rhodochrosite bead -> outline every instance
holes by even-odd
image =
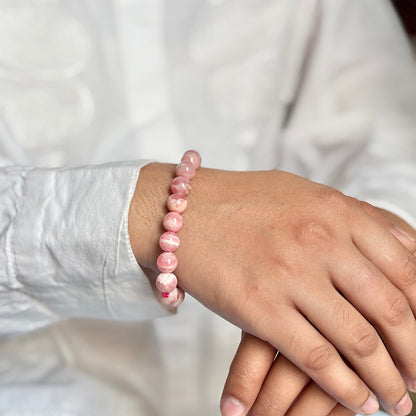
[[[158,256],[157,263],[158,269],[163,273],[170,273],[174,271],[176,269],[178,262],[177,258],[174,253],[168,252],[163,252]]]
[[[162,293],[170,292],[174,290],[176,288],[177,284],[177,279],[174,273],[160,273],[157,278],[156,281],[156,286],[158,290]]]
[[[168,209],[171,211],[180,213],[184,212],[187,206],[187,201],[186,199],[175,194],[171,194],[168,199],[167,204]]]
[[[162,303],[169,306],[174,307],[178,306],[183,300],[184,298],[184,293],[182,289],[178,287],[176,287],[170,292],[161,293],[160,298]]]
[[[201,162],[201,158],[198,152],[194,150],[188,150],[190,151],[186,151],[181,161],[183,162],[192,164],[194,166],[195,170],[200,166]]]
[[[184,162],[182,162],[176,166],[176,175],[179,176],[184,177],[190,180],[195,176],[196,170],[193,164]]]
[[[167,231],[161,235],[159,240],[159,244],[162,250],[168,252],[172,252],[176,251],[179,247],[180,243],[180,240],[176,233],[172,231]]]
[[[183,223],[183,219],[181,215],[179,213],[175,212],[170,212],[166,214],[164,218],[163,223],[164,228],[168,231],[178,232],[182,227]]]
[[[162,304],[172,307],[176,307],[183,301],[185,294],[183,290],[177,286],[178,282],[176,276],[172,272],[176,270],[178,264],[178,260],[174,253],[179,248],[180,240],[176,233],[183,227],[183,219],[181,215],[187,207],[187,202],[186,197],[189,193],[191,189],[191,185],[190,181],[195,175],[197,170],[201,163],[201,158],[198,152],[191,150],[186,152],[182,158],[181,163],[176,166],[176,177],[172,180],[170,188],[172,192],[167,201],[167,207],[169,211],[165,216],[163,220],[163,225],[166,231],[160,236],[159,241],[160,248],[164,251],[157,257],[157,266],[160,272],[156,280],[156,286],[159,292],[160,299]]]
[[[191,185],[190,180],[182,176],[176,176],[178,177],[174,178],[171,184],[171,190],[173,194],[176,194],[182,197],[186,197],[189,193],[191,189]]]

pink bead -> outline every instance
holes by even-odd
[[[180,213],[184,212],[187,206],[187,200],[175,194],[171,194],[168,199],[167,204],[168,210]]]
[[[176,288],[177,284],[177,280],[176,276],[172,273],[160,273],[157,278],[156,281],[156,286],[158,290],[162,293],[171,292]]]
[[[181,215],[177,212],[170,212],[165,215],[165,216],[163,220],[163,225],[166,230],[169,231],[177,232],[182,228],[183,224],[183,219]]]
[[[186,197],[189,193],[191,189],[191,180],[195,175],[197,170],[201,163],[201,158],[198,152],[191,150],[185,153],[181,161],[176,168],[176,176],[171,183],[171,187],[172,195],[168,197],[167,205],[169,212],[165,216],[163,220],[163,225],[166,231],[159,237],[159,244],[163,252],[157,257],[157,265],[160,272],[156,280],[156,286],[159,292],[160,302],[167,306],[174,307],[179,305],[184,299],[185,294],[183,290],[177,286],[177,278],[172,272],[176,270],[178,264],[178,260],[174,253],[179,248],[180,240],[176,233],[183,227],[183,219],[181,215],[187,207],[187,202]]]
[[[176,194],[182,197],[186,197],[189,193],[191,189],[191,184],[190,180],[186,178],[181,176],[176,176],[173,180],[171,184],[171,190],[173,194]]]
[[[157,263],[158,269],[163,273],[170,273],[174,271],[176,269],[178,262],[177,258],[174,253],[168,252],[163,252],[158,256]]]
[[[176,166],[176,175],[184,177],[190,180],[195,176],[196,172],[196,170],[193,164],[185,162],[182,162]]]
[[[179,247],[180,243],[180,240],[176,233],[172,231],[169,231],[165,232],[161,235],[159,240],[159,244],[162,250],[168,252],[172,252],[176,251]]]
[[[195,169],[198,169],[201,164],[201,157],[197,151],[193,150],[189,150],[184,154],[181,161],[187,163],[189,163],[193,165]]]
[[[184,292],[181,288],[177,287],[170,292],[161,293],[160,298],[161,302],[166,305],[172,307],[177,307],[183,301],[184,297]]]

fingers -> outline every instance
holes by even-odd
[[[245,416],[254,403],[276,355],[276,349],[266,342],[259,339],[247,333],[243,332],[241,342],[231,365],[228,377],[226,381],[221,400],[221,412],[223,416]],[[303,388],[302,384],[298,392]]]
[[[309,377],[281,354],[279,354],[270,370],[258,396],[250,412],[250,416],[260,415],[281,416],[285,415],[287,411],[309,380]]]
[[[413,376],[416,371],[415,365],[416,325],[415,319],[407,299],[399,290],[383,277],[377,269],[368,262],[364,261],[362,265],[351,264],[349,270],[343,270],[339,267],[338,272],[343,273],[343,278],[338,281],[337,289],[360,310],[377,329],[396,365],[405,377],[407,386],[411,389],[416,388]],[[395,382],[391,376],[383,380],[385,387]],[[372,293],[371,302],[368,301],[368,293]],[[370,385],[374,392],[379,393]],[[388,405],[383,402],[384,406]]]
[[[416,242],[409,239],[400,238],[400,243],[394,235],[390,232],[373,220],[368,221],[368,216],[362,221],[357,218],[356,225],[359,229],[353,229],[353,241],[359,250],[369,261],[375,265],[384,276],[400,290],[405,294],[414,312],[416,312],[416,258],[413,254],[416,250]],[[397,230],[389,228],[398,235]],[[375,214],[379,221],[384,221]]]
[[[406,392],[406,386],[397,368],[374,327],[362,317],[361,312],[366,316],[371,316],[366,309],[371,309],[365,304],[360,313],[343,297],[337,293],[332,295],[328,289],[327,301],[318,303],[308,302],[298,306],[318,330],[325,331],[324,335],[334,344],[368,386],[380,399],[391,414],[408,414],[403,412],[411,411],[411,401]],[[353,304],[360,306],[364,303],[369,303],[367,293],[360,290],[358,295],[349,286],[350,282],[344,279],[344,286],[353,292]],[[377,305],[383,312],[383,303],[384,297],[376,297],[376,293],[385,294],[376,287],[371,302],[371,306]],[[401,348],[400,353],[413,355],[412,348],[414,344],[402,345],[402,339],[397,343]],[[407,304],[410,328],[415,328],[413,315]],[[352,286],[362,277],[358,274],[355,279],[351,276]],[[416,343],[415,331],[407,337]],[[392,285],[392,289],[406,301],[404,297]],[[394,332],[388,335],[394,337]],[[349,265],[354,268],[354,263]]]
[[[324,392],[316,383],[310,382],[301,393],[286,414],[286,416],[302,416],[306,415],[311,416],[355,416],[354,412],[340,404],[335,402],[335,400]]]
[[[312,416],[326,416],[333,410],[337,403],[334,399],[325,392],[314,382],[310,382],[301,393],[286,414],[286,416],[301,416],[305,415]],[[338,405],[346,410],[353,416],[355,413],[341,405]]]
[[[324,390],[338,401],[357,413],[366,414],[374,414],[378,409],[378,403],[374,395],[353,370],[347,366],[333,345],[310,324],[300,313],[293,309],[287,307],[286,319],[280,321],[279,332],[289,334],[281,343],[281,351],[286,357],[318,383]],[[273,337],[268,341],[273,344]],[[330,316],[326,310],[326,317]],[[270,321],[265,324],[272,325]]]
[[[334,399],[328,395],[314,383],[310,383],[307,388],[303,390],[309,381],[309,377],[281,354],[274,360],[276,350],[265,342],[247,333],[243,333],[242,339],[231,366],[224,389],[221,401],[221,412],[223,416],[241,416],[246,415],[248,411],[251,416],[260,415],[281,416],[285,415],[300,393],[303,400],[296,401],[296,409],[300,411],[307,410],[304,414],[312,414],[318,416],[326,416],[336,403]]]
[[[225,385],[221,402],[221,412],[223,416],[244,416],[249,412],[250,416],[263,415],[284,416],[302,416],[306,414],[310,416],[355,416],[354,412],[337,403],[333,398],[326,393],[313,381],[309,382],[309,377],[281,354],[274,360],[275,349],[263,341],[244,332],[243,337],[234,359]]]
[[[416,334],[415,322],[411,320],[407,302],[415,315],[416,313],[416,257],[408,250],[416,250],[416,243],[408,239],[400,238],[402,244],[389,232],[381,227],[374,221],[367,221],[362,225],[360,233],[354,232],[353,237],[355,245],[364,256],[405,296],[406,300],[386,289],[388,283],[380,283],[379,289],[386,294],[392,294],[392,297],[386,295],[383,309],[378,306],[379,315],[385,317],[384,324],[379,327],[383,329],[382,336],[391,342],[395,341],[392,333],[406,334],[406,339],[415,339]],[[416,351],[404,354],[406,341],[396,337],[396,343],[391,345],[402,346],[399,348],[395,348],[392,353],[394,359],[400,368],[410,389],[416,391]],[[366,289],[371,289],[372,293],[378,293],[373,290],[378,281],[383,282],[383,279],[376,279],[373,273],[364,273],[366,284]],[[406,247],[402,246],[405,242]]]
[[[416,256],[416,246],[415,233],[407,223],[400,218],[388,211],[383,210],[373,206],[360,200],[360,207],[380,225],[390,232],[413,256]],[[392,342],[387,342],[388,349],[393,352],[393,355],[396,359],[398,366],[402,369],[402,373],[409,389],[415,391],[416,385],[414,378],[411,374],[414,374],[414,370],[411,370],[414,366],[413,362],[414,356],[412,352],[398,351]],[[397,306],[405,302],[393,296],[386,300],[387,310],[394,316],[400,315],[400,308],[403,312],[403,307]],[[397,286],[407,297],[414,314],[416,314],[414,299],[412,295],[413,287],[407,288],[403,286],[407,281],[400,281]],[[409,332],[407,329],[406,340],[403,339],[402,344],[409,349],[414,341],[409,341]],[[397,337],[393,337],[393,342],[402,340],[400,332],[396,331]],[[384,333],[384,338],[389,334]],[[402,323],[401,328],[406,324]],[[386,322],[391,321],[388,318]],[[407,362],[403,358],[407,358]],[[402,231],[407,229],[409,231]]]

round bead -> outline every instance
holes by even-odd
[[[187,199],[183,198],[176,194],[171,194],[168,199],[167,204],[168,210],[180,213],[184,212],[187,206]]]
[[[157,263],[158,269],[163,273],[170,273],[174,271],[176,269],[178,262],[177,258],[174,253],[168,252],[163,252],[158,256]]]
[[[169,231],[177,232],[182,228],[183,224],[183,219],[181,215],[177,212],[170,212],[165,215],[165,216],[163,220],[163,225],[166,230]]]
[[[169,231],[165,232],[161,235],[159,240],[159,244],[162,250],[168,252],[172,252],[176,251],[179,247],[180,243],[180,240],[176,233],[172,231]]]
[[[181,161],[176,168],[176,176],[171,183],[171,187],[172,195],[168,197],[167,205],[169,212],[165,216],[163,220],[163,225],[166,230],[160,237],[159,244],[163,252],[158,256],[157,265],[161,273],[157,276],[156,284],[161,302],[165,305],[171,307],[176,307],[183,301],[185,294],[183,290],[177,286],[177,278],[172,272],[176,270],[178,264],[178,260],[174,253],[179,247],[180,240],[176,233],[183,227],[183,219],[180,214],[185,211],[187,204],[186,196],[188,195],[191,189],[191,180],[195,175],[197,170],[201,163],[201,158],[198,152],[191,150],[185,153]]]
[[[187,178],[180,176],[176,176],[173,180],[171,184],[171,190],[173,194],[176,194],[182,197],[186,197],[189,193],[191,189],[191,182]]]
[[[196,173],[196,169],[193,164],[185,162],[182,162],[176,166],[176,175],[184,177],[190,180],[194,177]]]
[[[177,280],[176,276],[172,273],[160,273],[157,278],[156,281],[156,286],[158,290],[162,293],[171,292],[177,287]]]
[[[172,307],[177,307],[183,301],[184,297],[184,292],[181,288],[177,287],[170,292],[161,293],[160,296],[161,302],[166,305]]]
[[[198,152],[194,150],[190,150],[184,153],[181,161],[187,163],[189,163],[193,165],[195,169],[199,169],[198,168],[201,164],[201,158]]]

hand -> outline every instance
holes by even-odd
[[[240,345],[231,366],[221,401],[221,412],[223,416],[244,416],[248,414],[252,416],[260,415],[269,416],[301,416],[306,414],[310,416],[355,416],[354,412],[337,403],[333,398],[326,393],[303,372],[280,353],[275,360],[276,350],[267,343],[247,333],[243,333]]]
[[[416,309],[416,261],[395,238],[367,214],[359,202],[332,189],[284,172],[231,172],[201,169],[194,179],[184,226],[180,232],[181,246],[177,253],[179,260],[177,275],[181,286],[208,307],[246,331],[269,343],[312,378],[337,401],[358,413],[374,413],[378,406],[372,391],[378,396],[387,410],[403,414],[396,406],[403,401],[410,403],[400,371],[410,387],[416,383],[416,354],[413,347],[416,340],[416,326],[412,311]],[[129,228],[133,250],[140,265],[154,269],[158,252],[157,241],[174,166],[153,164],[143,169],[130,210]],[[348,366],[340,354],[348,361]]]
[[[276,350],[264,341],[243,332],[241,342],[230,369],[221,402],[221,408],[223,416],[239,416],[246,415],[249,409],[252,416],[258,414],[275,416],[282,415],[293,416],[307,414],[311,416],[355,416],[353,412],[338,403],[328,395],[302,371],[295,366],[280,354],[275,360]],[[400,218],[391,213],[364,203],[363,207],[377,222],[395,235],[407,249],[412,250],[416,236],[416,231]]]

